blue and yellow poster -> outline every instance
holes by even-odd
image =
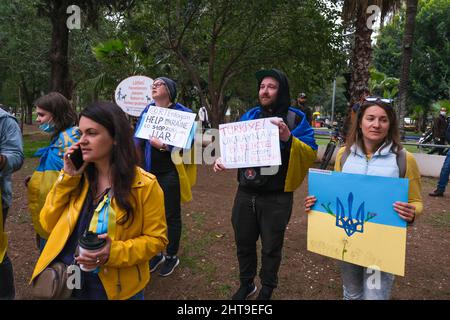
[[[408,179],[351,174],[324,170],[310,169],[308,181],[309,187],[309,195],[314,195],[317,201],[308,215],[307,247],[309,251],[362,266],[369,267],[398,275],[404,276],[406,247],[406,222],[400,218],[393,208],[393,203],[397,201],[408,202]]]

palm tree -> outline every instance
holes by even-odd
[[[372,30],[367,27],[368,21],[372,14],[367,12],[368,7],[372,5],[378,6],[381,11],[381,20],[382,22],[389,12],[397,11],[401,3],[401,0],[344,0],[343,9],[343,20],[346,25],[354,29],[354,45],[352,50],[351,63],[351,79],[349,91],[350,91],[350,106],[353,105],[354,101],[358,100],[357,93],[361,90],[368,87],[370,77],[369,70],[372,60],[372,47],[371,40]]]
[[[403,38],[402,59],[401,74],[399,94],[398,112],[400,127],[400,132],[403,139],[404,135],[404,119],[406,115],[406,107],[407,97],[409,82],[409,70],[411,62],[413,52],[412,48],[414,36],[415,24],[416,17],[418,4],[418,0],[407,0],[406,17],[406,21]]]

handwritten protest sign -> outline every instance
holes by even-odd
[[[254,120],[237,122],[219,125],[220,151],[223,164],[227,168],[235,168],[256,167],[281,165],[281,160],[279,138],[279,131],[278,127],[269,121],[276,118],[266,118]]]
[[[153,81],[151,78],[143,76],[133,76],[127,78],[120,82],[115,91],[115,100],[118,106],[122,108],[123,111],[132,116],[139,117],[147,105],[151,102],[152,98],[151,88]]]
[[[140,123],[135,135],[137,138],[148,139],[151,137],[155,137],[169,145],[182,148],[190,148],[193,136],[193,131],[195,131],[194,123],[196,115],[195,113],[185,112],[171,109],[152,106],[148,110]]]

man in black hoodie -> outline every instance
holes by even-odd
[[[257,298],[259,300],[267,300],[271,298],[273,289],[277,287],[278,281],[278,271],[280,267],[284,234],[291,215],[293,203],[293,192],[301,183],[316,156],[315,151],[317,147],[314,140],[314,134],[303,112],[290,106],[290,95],[287,77],[280,71],[275,69],[257,71],[256,76],[258,83],[260,105],[250,110],[241,117],[240,121],[244,121],[278,116],[279,120],[271,120],[279,129],[281,165],[272,170],[265,168],[239,168],[238,173],[238,179],[239,185],[232,211],[232,221],[235,237],[240,275],[240,287],[231,299],[238,300],[244,300],[258,291],[254,281],[257,269],[257,259],[256,244],[259,237],[261,237],[262,252],[260,276],[262,287]],[[213,167],[216,172],[226,169],[219,157]]]

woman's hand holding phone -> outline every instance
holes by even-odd
[[[80,175],[82,174],[87,165],[88,164],[84,162],[82,158],[82,154],[80,146],[80,142],[78,142],[70,147],[67,151],[64,156],[64,171],[71,176]]]

